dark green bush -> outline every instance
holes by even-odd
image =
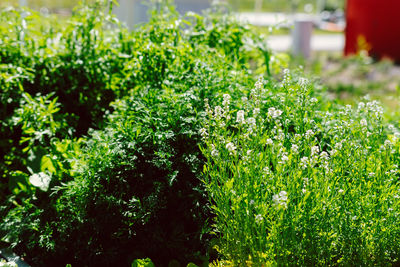
[[[255,82],[255,75],[265,72],[269,53],[260,43],[247,41],[255,36],[245,27],[238,27],[238,23],[225,14],[209,14],[210,19],[193,14],[182,18],[170,7],[161,5],[149,22],[131,33],[118,27],[102,31],[114,20],[98,18],[99,7],[81,10],[70,21],[72,26],[62,30],[55,54],[31,51],[30,56],[17,64],[33,66],[33,77],[23,83],[18,102],[9,116],[21,133],[16,142],[27,140],[21,146],[24,150],[17,160],[20,164],[12,172],[25,182],[22,195],[11,194],[1,213],[6,214],[4,223],[0,224],[0,232],[16,251],[35,266],[60,266],[70,263],[79,266],[129,265],[133,259],[150,257],[157,265],[165,266],[172,258],[184,263],[191,261],[199,263],[206,260],[210,213],[206,193],[201,182],[201,172],[204,160],[199,149],[199,130],[204,117],[204,101],[229,92],[232,96],[246,94]],[[39,177],[51,179],[49,183],[31,183]],[[94,127],[84,139],[71,139],[85,133],[89,127]],[[32,40],[35,44],[45,43],[44,36]],[[40,107],[43,112],[36,114],[33,107]],[[36,169],[27,168],[33,164],[35,160]],[[222,42],[215,43],[217,36]]]

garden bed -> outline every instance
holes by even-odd
[[[286,57],[269,51],[264,40],[247,25],[241,24],[221,6],[215,6],[203,16],[191,13],[181,17],[171,5],[159,5],[153,10],[151,21],[132,31],[126,29],[111,15],[107,0],[90,6],[81,6],[68,21],[67,26],[58,24],[57,18],[45,17],[33,12],[22,16],[19,10],[3,10],[0,17],[0,119],[0,177],[0,218],[0,239],[32,266],[167,266],[171,264],[187,266],[226,265],[317,265],[381,265],[396,264],[400,255],[399,194],[400,133],[395,114],[388,119],[382,105],[365,97],[348,105],[329,99],[323,86],[298,70],[290,68]]]

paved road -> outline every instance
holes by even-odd
[[[244,22],[263,27],[268,27],[274,25],[278,25],[288,27],[292,26],[295,18],[306,18],[317,24],[318,20],[317,16],[312,16],[304,14],[295,14],[271,13],[241,12],[243,13],[236,13],[239,19]],[[343,51],[345,41],[343,33],[333,33],[331,34],[326,34],[312,35],[311,42],[311,51]],[[269,36],[268,44],[273,50],[280,51],[287,51],[291,49],[292,39],[290,35],[275,35]]]
[[[338,34],[325,34],[313,35],[311,39],[311,51],[343,51],[345,39],[343,34]],[[277,36],[269,36],[267,42],[269,46],[272,50],[279,51],[286,51],[290,50],[292,42],[291,36],[287,35],[279,35]]]

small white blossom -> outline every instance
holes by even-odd
[[[287,202],[288,200],[287,193],[286,191],[282,191],[273,196],[273,202],[276,207],[282,207],[286,209],[287,207]]]
[[[307,86],[308,82],[308,80],[306,78],[302,77],[300,78],[299,79],[299,84],[302,88],[303,87]]]
[[[231,153],[229,154],[234,154],[236,151],[236,146],[231,142],[230,142],[226,144],[226,149]]]
[[[320,154],[320,157],[325,160],[329,160],[329,156],[327,152],[326,151],[322,151]]]
[[[367,123],[366,118],[365,120],[364,118],[360,120],[360,125],[365,126],[367,126]]]
[[[44,172],[40,172],[38,173],[32,174],[29,178],[29,182],[34,186],[39,188],[43,191],[47,191],[49,187],[51,179],[51,177],[45,173]]]
[[[260,77],[255,84],[255,88],[259,90],[261,90],[263,87],[263,82],[261,77]]]
[[[292,144],[291,149],[291,150],[293,154],[297,154],[299,149],[299,148],[296,144]]]
[[[339,142],[335,144],[335,149],[337,150],[341,150],[342,148],[342,142]]]
[[[311,98],[310,100],[311,104],[312,102],[313,104],[318,102],[317,98]]]
[[[268,110],[268,114],[271,118],[275,119],[279,117],[282,113],[282,111],[278,109],[273,108],[275,107],[270,107]]]
[[[230,103],[231,97],[229,94],[224,94],[223,97],[223,102],[222,104],[224,107],[228,107]]]
[[[222,116],[223,112],[223,110],[221,106],[216,106],[214,109],[214,117],[216,120],[220,120]]]
[[[212,144],[211,147],[211,155],[212,157],[216,157],[220,154],[219,153],[214,144]]]
[[[257,224],[260,224],[263,220],[263,216],[260,214],[259,214],[255,216],[255,220]]]
[[[341,194],[345,192],[344,191],[343,189],[339,189],[338,192],[339,193]]]
[[[239,110],[237,113],[237,117],[236,122],[240,124],[241,124],[245,123],[244,112],[243,110]]]
[[[311,130],[307,130],[305,134],[306,139],[307,139],[311,138],[314,134],[315,133]]]
[[[302,157],[300,161],[300,165],[302,169],[306,169],[307,168],[309,164],[309,160],[308,157]]]
[[[201,128],[199,132],[202,137],[203,138],[207,138],[208,136],[207,130],[205,128]]]
[[[281,164],[285,164],[289,159],[287,153],[288,152],[283,152],[281,156],[281,160],[278,162]]]
[[[385,140],[384,145],[386,147],[391,147],[392,145],[391,141],[389,140]]]
[[[311,148],[311,156],[315,155],[319,153],[319,147],[318,146],[314,146],[312,147]]]
[[[272,172],[268,167],[264,167],[263,170],[266,174],[268,176],[272,175]]]
[[[273,144],[273,140],[269,138],[266,140],[266,144],[268,145],[272,145]]]
[[[253,112],[253,116],[256,117],[260,114],[260,109],[258,108],[254,108]]]
[[[338,150],[334,149],[333,148],[330,152],[331,155],[334,156],[338,154]]]
[[[256,122],[255,118],[251,117],[247,119],[247,122],[250,128],[255,128],[256,126]]]

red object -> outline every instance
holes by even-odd
[[[345,55],[355,54],[361,50],[367,50],[370,56],[378,59],[383,58],[388,58],[400,62],[400,0],[347,0],[345,40]]]

